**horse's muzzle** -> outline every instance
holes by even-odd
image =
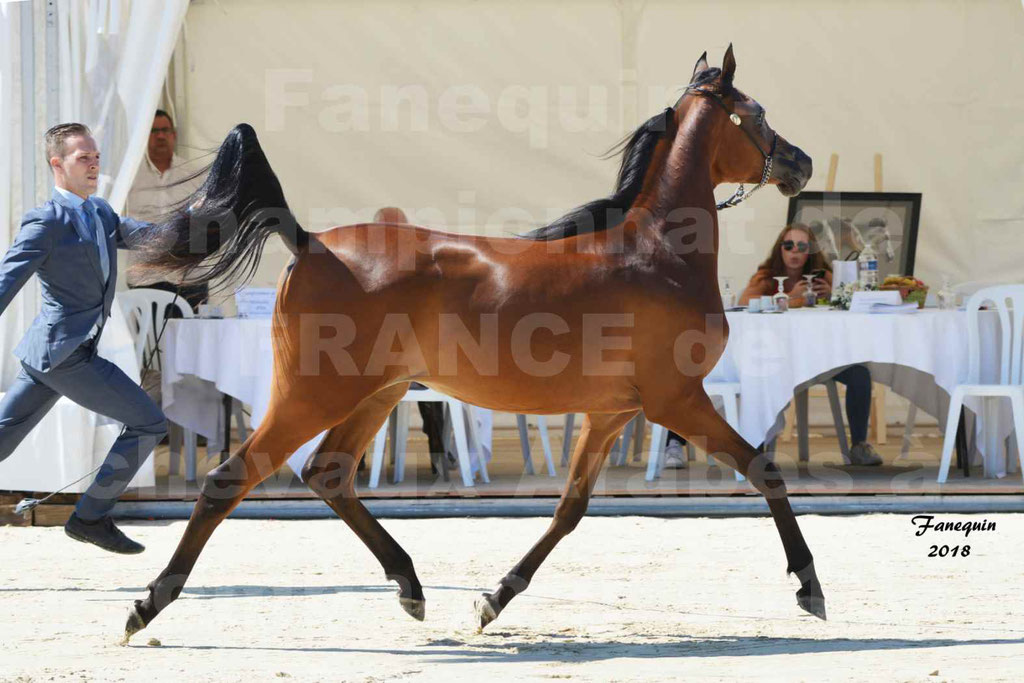
[[[788,149],[782,154],[778,155],[775,165],[774,175],[780,193],[786,196],[793,196],[799,193],[809,181],[813,172],[813,164],[811,158],[799,148],[788,144]]]

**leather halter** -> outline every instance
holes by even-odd
[[[748,138],[765,160],[762,176],[758,185],[749,192],[746,192],[742,182],[731,197],[715,205],[718,210],[734,207],[746,200],[755,192],[765,186],[770,180],[778,136],[777,132],[773,131],[773,137],[768,153],[763,150],[759,141],[747,129],[742,126],[740,117],[725,104],[720,95],[697,86],[690,85],[686,87],[686,92],[710,98],[728,114],[730,119]]]

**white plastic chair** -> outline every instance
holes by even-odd
[[[175,297],[174,293],[151,288],[136,288],[116,293],[116,297],[127,320],[129,328],[135,339],[136,354],[141,369],[146,362],[154,370],[162,371],[161,351],[157,344],[157,337],[163,328],[169,310],[172,306],[182,318],[194,318],[194,313],[187,301],[180,296]],[[184,444],[186,455],[185,459],[186,481],[196,481],[197,463],[197,438],[194,432],[172,423],[169,441],[171,450],[168,474],[177,475],[179,471],[180,443]],[[248,436],[244,423],[241,401],[232,399],[232,413],[236,421],[239,439],[244,442]]]
[[[709,397],[719,397],[722,401],[726,422],[734,429],[739,430],[738,409],[738,401],[740,390],[739,382],[705,382],[704,388]],[[668,429],[653,422],[646,477],[646,481],[652,481],[660,476],[662,468],[662,457],[666,447],[668,436]],[[745,478],[739,471],[735,471],[735,479],[742,482]],[[707,456],[709,464],[713,462],[711,454]]]
[[[408,390],[397,406],[397,418],[391,431],[394,459],[394,482],[399,484],[404,478],[406,444],[408,436],[408,404],[424,401],[436,401],[446,404],[449,414],[446,422],[450,422],[463,483],[467,488],[475,485],[470,456],[470,443],[478,455],[481,479],[485,484],[490,482],[485,459],[476,434],[476,429],[471,406],[451,397],[428,388]],[[391,423],[389,419],[382,425],[375,438],[371,455],[371,468],[369,488],[378,489],[383,468],[385,444]],[[448,442],[447,434],[444,441]]]
[[[174,294],[160,290],[148,289],[132,289],[116,293],[116,298],[125,316],[129,330],[133,336],[137,360],[141,372],[148,360],[150,369],[160,369],[160,358],[156,338],[163,324],[167,309],[174,300]],[[169,441],[170,451],[169,474],[176,475],[179,471],[179,460],[183,443],[186,453],[186,480],[195,480],[195,465],[197,457],[197,440],[194,432],[169,421]],[[191,308],[183,299],[172,304],[184,319],[193,317]]]
[[[916,425],[917,407],[912,401],[909,406],[907,415],[904,426],[904,432],[900,454],[893,460],[895,462],[907,457],[912,446],[913,434]],[[968,298],[987,286],[987,285],[979,281],[970,281],[952,285],[959,298],[964,297]],[[968,428],[969,433],[973,435],[973,429]],[[968,453],[973,450],[973,446],[968,449]],[[973,438],[971,442],[973,445]]]
[[[535,474],[528,431],[527,416],[523,414],[517,414],[517,426],[519,434],[522,453],[524,460],[524,472],[530,476]],[[542,449],[544,454],[548,475],[552,477],[557,476],[551,448],[546,416],[542,415],[533,416],[536,421],[541,440]],[[566,449],[563,444],[563,454]],[[571,426],[568,434],[571,434]]]
[[[628,422],[609,453],[609,466],[625,466],[628,460],[630,449],[632,448],[634,462],[640,462],[642,458],[643,446],[646,424],[646,419],[642,411],[638,415]]]
[[[794,407],[796,428],[798,443],[798,458],[800,462],[808,462],[810,450],[809,445],[809,387],[801,391],[794,393]],[[843,416],[843,409],[840,401],[836,380],[827,379],[821,382],[826,388],[832,416],[842,458],[845,464],[850,464],[849,448]]]
[[[966,303],[969,361],[967,381],[955,387],[951,397],[946,421],[944,441],[937,482],[945,484],[950,466],[961,411],[965,398],[972,396],[981,398],[983,422],[986,431],[986,458],[995,461],[1001,449],[993,424],[998,408],[996,401],[1000,398],[1007,398],[1011,401],[1012,417],[1018,446],[1017,457],[1024,470],[1024,368],[1024,285],[1006,285],[980,289]],[[999,382],[995,384],[980,384],[980,365],[981,357],[979,308],[986,302],[992,302],[999,321],[1000,337],[999,364]]]
[[[179,296],[176,301],[173,293],[157,289],[137,288],[116,293],[117,298],[133,332],[136,336],[136,351],[141,363],[153,357],[150,367],[159,370],[161,365],[157,343],[157,336],[161,330],[169,307],[173,306],[182,318],[194,318],[194,313],[187,301]]]

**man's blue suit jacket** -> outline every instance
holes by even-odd
[[[56,190],[52,199],[24,215],[19,233],[0,264],[0,314],[4,311],[17,293],[33,273],[38,273],[42,291],[42,309],[13,353],[24,363],[42,373],[58,365],[89,337],[95,324],[103,325],[110,313],[116,285],[117,269],[117,248],[128,248],[135,233],[151,226],[140,221],[118,217],[106,201],[98,197],[90,197],[107,240],[109,260],[109,280],[104,284],[98,246],[81,221],[79,213],[65,205]]]

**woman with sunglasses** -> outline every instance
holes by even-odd
[[[739,304],[743,305],[766,294],[771,296],[778,292],[778,283],[774,276],[786,275],[783,291],[790,296],[790,308],[804,306],[804,293],[808,290],[804,275],[819,271],[825,274],[813,281],[814,293],[820,298],[827,298],[831,292],[831,267],[809,228],[798,223],[782,228],[768,257],[758,268],[750,283],[739,297]],[[851,437],[856,442],[859,435],[862,442],[867,435],[867,418],[871,402],[871,376],[863,366],[854,366],[836,376],[836,381],[846,383],[847,414],[850,418]],[[682,451],[687,442],[680,435],[670,431],[665,451],[665,467],[673,469],[686,468],[686,458]],[[859,430],[861,410],[863,413],[863,431]],[[882,459],[875,456],[879,463],[865,462],[859,464],[880,464]],[[870,443],[866,448],[872,453]],[[864,451],[862,446],[857,452]]]
[[[825,274],[813,281],[814,292],[818,298],[828,298],[831,292],[831,267],[818,245],[811,230],[798,223],[782,228],[767,259],[759,266],[750,283],[739,297],[739,304],[743,305],[766,294],[771,296],[778,292],[778,283],[774,276],[786,275],[783,291],[790,296],[790,308],[803,306],[807,283],[803,275],[817,271]],[[854,366],[836,376],[836,381],[847,383],[846,400],[851,429],[851,439],[863,441],[867,433],[867,419],[871,398],[871,378],[864,366]],[[679,469],[686,467],[686,459],[683,453],[684,439],[674,432],[669,432],[669,440],[665,450],[665,467]],[[863,413],[863,431],[859,430],[861,410]]]
[[[802,276],[824,270],[824,277],[813,279],[813,290],[819,299],[831,297],[832,267],[810,229],[800,224],[792,224],[781,231],[769,256],[760,266],[740,298],[740,304],[746,304],[752,297],[777,293],[778,284],[774,277],[785,275],[784,292],[789,295],[791,308],[804,305],[807,282]],[[845,405],[851,437],[850,461],[854,465],[881,465],[882,459],[867,440],[871,398],[871,376],[866,366],[855,364],[836,374],[833,379],[846,385]]]
[[[781,231],[768,257],[759,267],[740,297],[739,304],[746,305],[751,298],[776,294],[779,286],[774,277],[785,276],[784,292],[789,295],[789,304],[791,308],[804,306],[807,284],[805,276],[816,272],[823,273],[822,277],[813,279],[813,289],[819,299],[830,297],[832,277],[831,266],[810,229],[800,224],[792,224]]]

